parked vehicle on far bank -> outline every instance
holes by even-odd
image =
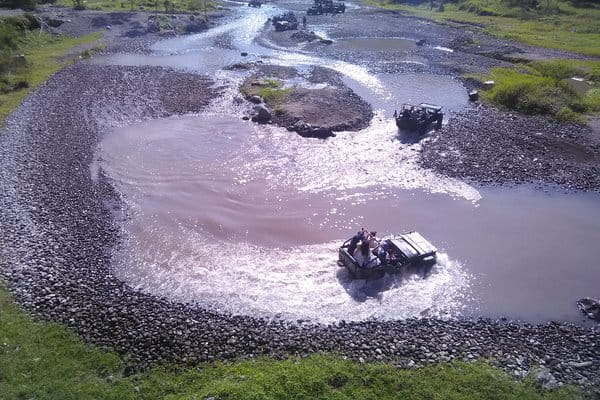
[[[314,4],[307,10],[307,14],[310,15],[335,14],[340,14],[345,12],[346,7],[344,3],[338,2],[333,2],[333,0],[314,0]]]
[[[273,17],[271,21],[276,31],[280,32],[288,30],[294,30],[298,29],[298,22],[296,17],[293,12],[285,12],[287,13]]]

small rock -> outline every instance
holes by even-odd
[[[589,367],[593,365],[593,362],[591,361],[587,361],[583,362],[577,362],[579,363],[573,362],[569,363],[569,365],[575,368],[582,368]]]
[[[261,96],[255,95],[252,96],[247,99],[252,103],[257,104],[261,104],[263,101],[264,100],[260,97]]]
[[[495,81],[491,80],[483,82],[482,87],[485,90],[491,89],[495,84]]]
[[[589,318],[600,322],[600,300],[591,298],[589,297],[585,297],[576,302],[581,312],[585,314]]]

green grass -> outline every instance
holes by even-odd
[[[122,359],[116,354],[85,344],[66,328],[55,324],[35,322],[15,305],[5,290],[0,287],[0,400],[30,399],[43,400],[101,400],[105,399],[180,400],[204,399],[213,396],[220,400],[315,399],[434,399],[475,400],[484,399],[507,400],[573,400],[582,398],[580,392],[569,386],[553,392],[543,392],[535,387],[531,378],[518,382],[502,371],[484,362],[470,363],[456,362],[439,364],[425,368],[402,370],[385,363],[365,364],[345,360],[337,356],[315,355],[305,359],[292,358],[282,361],[267,358],[226,363],[219,362],[184,368],[173,366],[162,366],[145,373],[124,378]]]
[[[131,383],[121,378],[122,363],[118,355],[100,350],[85,344],[63,327],[53,324],[33,322],[27,315],[18,309],[4,290],[0,288],[0,400],[32,399],[90,400],[97,399],[133,399],[135,392]]]
[[[133,10],[137,11],[142,10],[160,12],[166,12],[164,0],[155,1],[153,0],[136,0],[132,1],[128,0],[83,0],[82,4],[86,9],[110,11],[128,11]],[[207,0],[171,0],[168,7],[170,12],[176,11],[191,12],[210,12],[215,10],[218,2]],[[57,0],[56,4],[66,7],[74,7],[73,0]]]
[[[502,0],[476,1],[462,0],[457,3],[446,3],[444,11],[430,10],[428,3],[415,6],[396,3],[392,0],[364,0],[366,3],[388,9],[402,10],[412,14],[442,22],[456,21],[465,23],[483,25],[485,32],[500,37],[519,41],[536,46],[566,50],[593,56],[600,56],[600,7],[586,8],[576,8],[566,1],[553,1],[551,10],[525,10],[519,7],[509,7]],[[489,13],[494,15],[480,15]]]
[[[256,95],[260,96],[267,105],[277,108],[284,101],[286,97],[292,93],[292,88],[283,88],[283,82],[277,79],[271,79],[263,79],[261,85],[253,85],[249,83],[244,84],[240,89],[241,92],[244,96],[249,97]]]
[[[365,364],[344,360],[338,357],[320,355],[307,358],[278,361],[263,359],[226,364],[218,363],[203,366],[200,371],[191,370],[175,375],[167,369],[157,369],[139,385],[142,398],[178,400],[202,399],[212,396],[221,399],[256,400],[313,399],[401,399],[405,400],[428,399],[478,399],[574,399],[579,397],[573,389],[567,389],[546,393],[537,390],[530,381],[516,383],[503,372],[483,362],[470,364],[457,362],[412,370],[402,370],[385,363]]]
[[[280,89],[267,87],[263,88],[259,91],[259,94],[268,105],[273,106],[279,104],[292,92],[292,88],[284,89]]]
[[[29,87],[7,93],[0,94],[0,123],[3,123],[5,119],[22,101],[33,89],[48,79],[48,77],[62,68],[69,62],[67,61],[60,61],[60,57],[69,53],[75,46],[97,42],[102,37],[102,33],[95,33],[78,38],[64,37],[54,37],[45,33],[40,34],[36,32],[32,32],[27,34],[18,50],[25,55],[27,62],[27,67],[9,74],[9,79],[16,81],[24,80],[28,82]]]
[[[594,114],[600,111],[600,61],[564,60],[537,61],[518,65],[517,68],[493,68],[490,74],[481,76],[469,75],[468,77],[482,81],[491,80],[495,81],[494,87],[482,93],[482,98],[487,101],[506,109],[518,111],[527,114],[549,114],[555,116],[559,121],[584,122],[584,114]],[[567,84],[566,79],[576,76],[582,77],[597,86],[586,93],[577,93]]]

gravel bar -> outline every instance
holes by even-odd
[[[563,190],[600,191],[600,138],[586,125],[558,123],[547,117],[527,116],[505,112],[479,105],[451,117],[449,124],[424,144],[420,157],[420,166],[433,169],[445,175],[485,184],[515,184],[528,183],[544,186],[558,186]]]

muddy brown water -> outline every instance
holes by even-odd
[[[466,89],[452,77],[412,74],[375,76],[364,66],[317,57],[300,50],[260,46],[254,39],[260,35],[266,18],[282,11],[269,4],[259,10],[241,7],[235,17],[209,32],[158,42],[152,54],[103,57],[93,62],[140,65],[161,65],[208,74],[225,88],[223,95],[200,115],[147,122],[106,132],[90,173],[104,173],[113,181],[126,206],[122,224],[124,242],[114,253],[114,273],[129,284],[147,292],[234,313],[325,322],[373,318],[390,319],[427,315],[436,316],[485,315],[541,321],[551,319],[582,321],[574,302],[582,296],[598,296],[599,269],[600,195],[567,194],[524,187],[483,190],[418,167],[419,141],[408,140],[396,130],[391,114],[402,102],[436,101],[452,113],[467,106]],[[243,73],[221,69],[242,59],[239,50],[249,51],[251,58],[308,71],[314,64],[338,71],[348,86],[373,105],[376,114],[369,128],[359,132],[345,132],[325,141],[303,138],[274,126],[259,126],[241,120],[248,107],[234,102]],[[346,271],[336,265],[338,245],[361,226],[378,231],[380,236],[396,234],[417,229],[440,248],[438,262],[426,279],[417,272],[368,282],[349,279]],[[225,50],[214,46],[215,39],[225,34],[232,36],[235,50]],[[301,79],[286,84],[311,85]]]
[[[376,125],[370,129],[338,137],[319,144],[277,128],[268,130],[228,116],[215,115],[154,121],[116,130],[106,136],[99,151],[100,166],[114,181],[129,209],[123,225],[127,242],[115,256],[116,274],[132,285],[146,291],[236,313],[317,320],[323,322],[372,318],[390,319],[424,315],[446,316],[467,315],[505,316],[540,321],[555,318],[579,321],[573,301],[585,294],[593,294],[600,279],[600,271],[596,266],[600,251],[595,245],[600,231],[599,195],[551,194],[529,188],[478,190],[458,181],[420,170],[414,161],[418,144],[407,145],[394,138],[394,131]],[[439,263],[425,280],[418,272],[403,276],[389,276],[375,282],[353,281],[336,263],[338,245],[361,225],[380,231],[379,235],[393,235],[410,229],[420,231],[440,248]],[[383,146],[373,145],[373,137],[387,136]]]

